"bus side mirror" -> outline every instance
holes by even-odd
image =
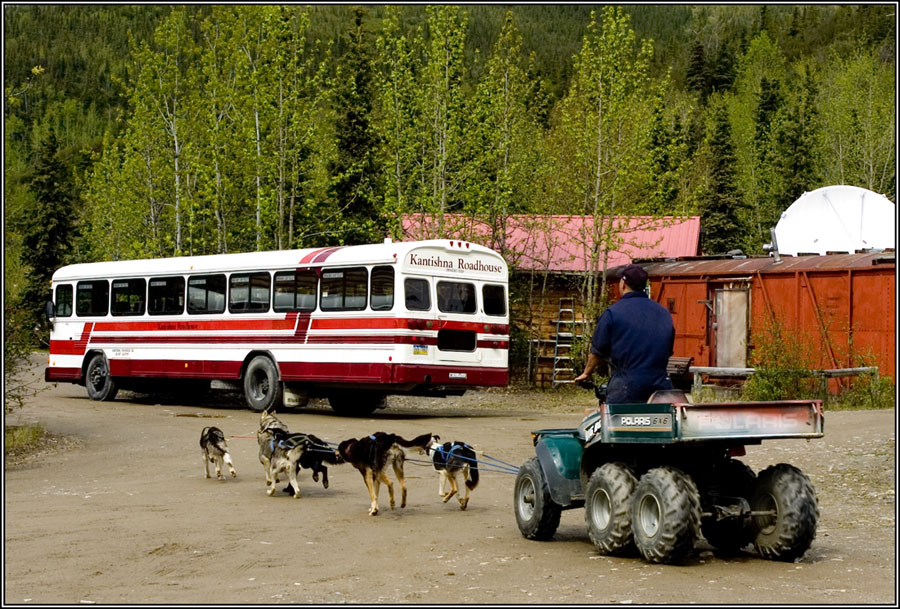
[[[49,321],[53,321],[56,316],[56,310],[53,301],[47,301],[45,308],[45,314]]]

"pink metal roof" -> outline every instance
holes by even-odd
[[[512,215],[506,217],[505,236],[508,263],[518,269],[578,272],[591,269],[597,271],[603,269],[602,250],[599,259],[592,265],[590,260],[592,245],[596,240],[594,217],[553,215],[552,216]],[[633,259],[667,257],[694,256],[699,253],[700,217],[639,217],[612,217],[612,226],[599,225],[596,233],[613,235],[605,267],[610,268],[630,263]],[[471,241],[497,250],[501,249],[499,239],[493,239],[489,224],[484,220],[461,214],[445,214],[443,231],[438,231],[436,217],[413,214],[402,217],[404,239],[453,238]]]

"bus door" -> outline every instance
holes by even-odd
[[[436,298],[438,325],[436,361],[475,363],[482,361],[482,352],[477,349],[477,330],[478,326],[477,287],[474,282],[461,279],[448,279],[436,280]]]

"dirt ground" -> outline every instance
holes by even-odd
[[[797,563],[770,562],[749,551],[728,559],[718,558],[702,540],[688,563],[675,566],[652,565],[638,558],[599,557],[588,539],[581,510],[565,511],[554,541],[528,541],[519,534],[512,507],[514,475],[485,472],[465,512],[454,499],[443,505],[437,494],[437,476],[425,464],[407,463],[408,507],[391,511],[382,488],[380,516],[368,517],[368,496],[360,474],[349,465],[330,466],[330,489],[312,481],[308,469],[301,474],[302,499],[267,495],[254,434],[260,416],[244,408],[235,396],[223,393],[202,406],[187,406],[124,394],[112,403],[90,402],[81,386],[59,385],[40,394],[6,424],[40,422],[55,438],[37,457],[6,462],[4,482],[4,604],[164,603],[169,604],[307,603],[516,604],[692,603],[821,604],[896,603],[895,410],[827,413],[825,438],[815,441],[774,441],[748,447],[744,460],[756,470],[778,462],[791,462],[809,475],[818,493],[821,513],[817,537],[808,553]],[[456,399],[389,398],[389,407],[363,419],[338,417],[323,402],[280,415],[293,431],[305,431],[334,442],[382,430],[410,437],[426,431],[467,442],[497,459],[518,465],[535,454],[529,434],[532,429],[575,426],[594,399],[589,392],[524,392],[474,391]],[[215,424],[226,433],[238,476],[224,481],[205,479],[198,441],[202,427]]]

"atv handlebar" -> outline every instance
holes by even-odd
[[[596,396],[601,403],[605,403],[607,395],[607,384],[595,385],[591,380],[582,380],[575,383],[578,386],[588,390],[593,389]]]

